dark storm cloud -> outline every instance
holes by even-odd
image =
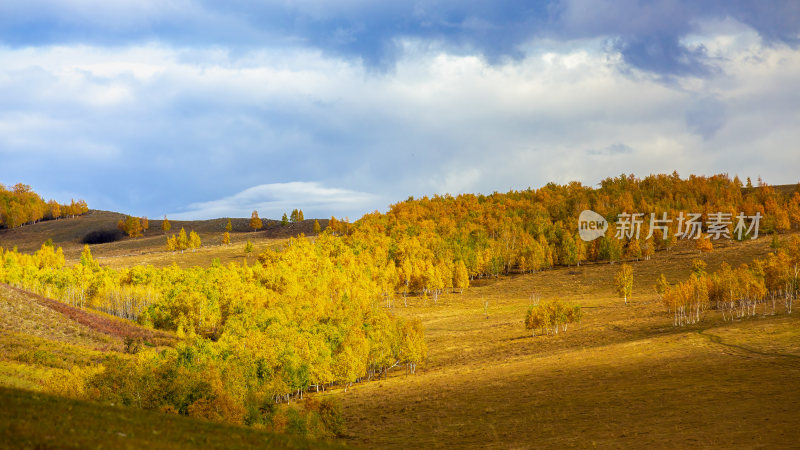
[[[182,1],[62,2],[39,0],[0,3],[0,41],[15,46],[67,44],[118,45],[155,41],[177,46],[215,46],[244,50],[266,46],[300,46],[317,48],[333,55],[358,58],[373,68],[392,66],[399,55],[398,41],[408,39],[435,42],[453,51],[482,54],[489,62],[521,57],[520,46],[537,37],[568,39],[604,36],[610,38],[631,67],[666,75],[707,75],[709,70],[704,49],[687,47],[681,40],[694,29],[698,20],[733,18],[752,27],[769,41],[797,44],[800,25],[800,1],[689,1],[665,0],[649,2],[630,0],[597,1],[591,0],[537,1],[500,0],[490,1],[439,0],[398,1],[277,1],[255,2]]]

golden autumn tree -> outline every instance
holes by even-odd
[[[178,235],[176,242],[176,248],[182,252],[189,247],[189,241],[186,233],[184,228],[182,227]]]
[[[703,234],[696,240],[695,244],[696,248],[702,252],[711,252],[713,249],[713,244],[711,240],[709,235]]]
[[[174,234],[172,235],[167,237],[166,242],[166,250],[172,252],[177,250],[178,249],[177,240],[176,236]]]
[[[463,261],[460,261],[456,264],[453,279],[453,287],[459,290],[460,293],[463,293],[463,290],[469,286],[469,275],[466,267]]]
[[[227,245],[230,244],[230,235],[228,231],[226,231],[223,235],[222,243],[223,245]]]
[[[167,218],[167,216],[165,215],[161,225],[161,228],[164,233],[165,234],[170,231],[171,227],[171,224]]]
[[[622,264],[614,280],[614,287],[619,296],[622,296],[627,306],[627,298],[631,296],[633,285],[633,267],[627,264]]]
[[[193,251],[200,247],[201,245],[201,239],[199,235],[194,231],[192,230],[189,235],[188,240],[188,248],[192,250]]]
[[[261,219],[259,217],[258,213],[255,209],[251,215],[251,217],[249,225],[252,229],[254,232],[262,228],[263,227],[263,223]]]
[[[248,239],[245,244],[244,248],[245,258],[245,263],[247,260],[247,255],[249,255],[254,250],[254,246],[252,242]]]
[[[121,231],[127,234],[128,236],[133,238],[142,236],[143,228],[143,224],[141,218],[130,216],[126,216],[124,220],[122,219],[118,220],[117,228]]]

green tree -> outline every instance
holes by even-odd
[[[288,225],[289,224],[289,220],[286,213],[284,213],[281,220],[281,225],[284,226]]]

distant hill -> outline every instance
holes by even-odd
[[[775,190],[784,194],[784,195],[791,196],[796,192],[800,193],[800,183],[796,184],[778,185],[772,186]]]
[[[78,217],[44,221],[11,229],[0,229],[0,247],[10,248],[16,245],[21,252],[34,252],[48,239],[52,239],[55,245],[63,247],[68,257],[73,257],[80,252],[86,238],[92,233],[105,233],[112,237],[112,243],[99,244],[106,247],[136,251],[163,246],[161,240],[164,234],[161,229],[162,220],[149,220],[149,230],[145,232],[143,237],[132,239],[117,230],[117,222],[126,217],[122,213],[99,210],[91,210],[84,215]],[[232,234],[245,233],[254,237],[271,239],[285,238],[301,234],[312,235],[314,219],[309,219],[284,226],[278,220],[262,219],[264,227],[255,233],[249,227],[250,218],[231,218]],[[205,239],[224,234],[227,217],[208,220],[188,221],[170,220],[171,228],[170,233],[176,233],[183,227],[188,232],[193,229]],[[318,219],[323,230],[327,225],[328,219]]]

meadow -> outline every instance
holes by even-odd
[[[447,294],[435,305],[415,299],[407,307],[395,306],[396,312],[422,318],[429,347],[428,359],[415,376],[396,374],[380,381],[354,386],[342,399],[349,432],[348,443],[370,447],[401,447],[405,446],[515,448],[544,447],[686,447],[786,447],[800,439],[800,415],[795,408],[800,400],[800,319],[796,314],[765,316],[725,323],[717,313],[709,313],[697,326],[675,327],[653,288],[660,273],[674,280],[688,277],[694,259],[707,260],[710,270],[725,261],[734,266],[769,253],[767,239],[721,246],[712,253],[701,253],[688,246],[658,253],[650,260],[634,262],[634,294],[627,307],[611,288],[618,264],[587,264],[477,282],[463,294]],[[582,322],[557,335],[532,337],[522,323],[532,295],[544,298],[558,296],[582,304],[585,310]]]

